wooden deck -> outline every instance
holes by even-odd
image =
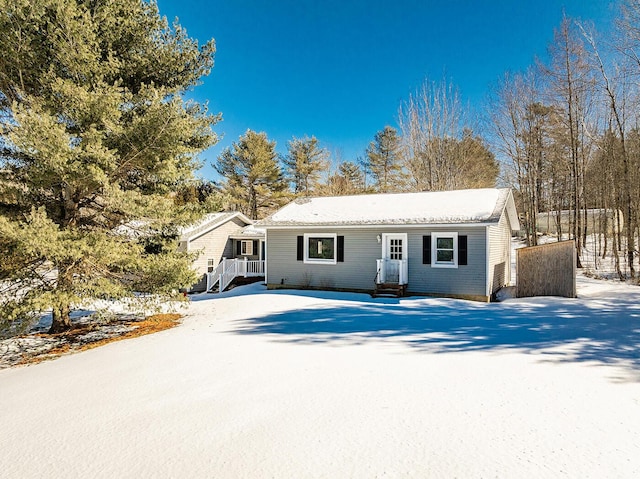
[[[211,272],[207,273],[207,282],[206,291],[212,291],[216,284],[220,292],[224,291],[231,283],[235,278],[242,277],[246,278],[253,277],[265,277],[265,260],[249,260],[245,259],[225,259]]]

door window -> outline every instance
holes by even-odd
[[[403,260],[403,240],[399,238],[390,238],[389,243],[389,259],[394,260]]]

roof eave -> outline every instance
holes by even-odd
[[[365,228],[430,228],[463,227],[483,227],[495,225],[498,221],[483,221],[481,222],[425,223],[361,223],[357,224],[349,223],[321,223],[311,224],[307,223],[289,224],[260,224],[263,229],[306,229],[315,228],[319,229],[334,228],[354,229]]]
[[[255,234],[233,234],[229,235],[229,239],[239,240],[260,239],[264,239],[265,237],[265,233],[261,234],[257,233]]]
[[[204,235],[217,228],[223,224],[235,218],[239,218],[239,219],[247,224],[255,224],[254,220],[249,219],[247,216],[240,212],[235,212],[231,215],[223,218],[215,222],[203,229],[199,231],[198,230],[188,233],[181,235],[180,241],[185,241],[190,242]]]

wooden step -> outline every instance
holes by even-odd
[[[375,290],[372,294],[372,297],[403,297],[406,292],[406,285],[401,285],[394,283],[384,283],[380,284],[376,284]]]

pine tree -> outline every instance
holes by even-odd
[[[286,199],[286,191],[287,185],[282,173],[275,150],[276,143],[268,140],[266,133],[258,133],[249,130],[230,148],[225,149],[214,166],[217,172],[226,179],[222,189],[231,199],[233,206],[254,219],[262,218],[263,212],[268,212],[282,204]]]
[[[294,137],[288,144],[288,152],[284,159],[284,163],[289,181],[293,184],[293,192],[296,194],[303,194],[308,195],[312,193],[317,186],[320,173],[327,168],[328,151],[318,146],[318,140],[313,136],[310,138],[307,137],[300,139]]]
[[[499,173],[499,167],[494,155],[489,149],[481,137],[474,135],[470,129],[465,129],[460,140],[451,140],[454,144],[453,150],[456,152],[453,158],[454,168],[452,176],[452,189],[483,188],[491,188],[495,187],[497,178]]]
[[[198,204],[203,205],[207,211],[215,211],[221,200],[220,195],[215,183],[211,181],[202,179],[197,179],[178,188],[175,194],[175,202],[177,205]]]
[[[351,194],[354,193],[364,191],[364,175],[360,167],[355,163],[350,161],[346,161],[339,164],[338,171],[339,175],[344,178],[349,188]]]
[[[376,183],[377,190],[384,193],[398,191],[403,183],[402,150],[399,138],[396,129],[387,125],[384,129],[376,133],[374,139],[367,149],[367,157],[366,162],[367,168],[371,173]]]
[[[364,175],[359,165],[350,161],[345,161],[339,164],[337,171],[329,176],[327,183],[323,189],[323,194],[330,196],[352,195],[364,192]]]
[[[219,117],[209,115],[203,105],[183,101],[183,94],[212,69],[215,48],[212,40],[201,47],[176,23],[171,28],[159,14],[155,3],[141,0],[0,0],[0,105],[0,252],[4,259],[0,271],[4,289],[0,303],[0,317],[9,321],[36,317],[41,311],[52,310],[52,333],[70,328],[70,310],[90,297],[120,298],[138,291],[169,295],[196,279],[190,268],[190,258],[168,243],[145,249],[145,244],[119,232],[118,226],[136,219],[143,219],[148,232],[175,231],[175,226],[194,219],[194,207],[176,207],[171,192],[192,178],[199,152],[215,143],[216,138],[211,129]]]

